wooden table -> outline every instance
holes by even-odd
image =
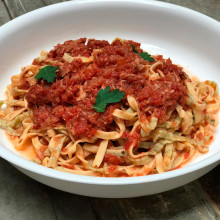
[[[0,220],[28,220],[32,219],[37,220],[61,220],[76,219],[85,220],[102,219],[106,220],[125,219],[158,219],[193,220],[212,220],[220,219],[220,166],[219,166],[198,180],[179,188],[163,193],[151,196],[127,199],[104,199],[84,197],[63,192],[46,186],[35,181],[24,175],[3,159],[0,159]],[[0,0],[0,25],[4,24],[12,19],[25,13],[44,6],[60,2],[60,0]],[[166,0],[166,1],[184,6],[201,12],[220,21],[220,0]]]

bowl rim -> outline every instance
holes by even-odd
[[[11,151],[4,146],[0,145],[0,156],[14,165],[29,171],[43,176],[70,182],[99,185],[123,185],[138,184],[150,182],[155,182],[169,179],[173,178],[194,172],[201,169],[214,163],[219,163],[220,159],[220,152],[207,158],[203,160],[187,166],[182,168],[159,174],[136,177],[125,177],[121,178],[85,176],[62,172],[45,167],[42,166],[25,159]],[[34,10],[18,17],[11,21],[5,24],[0,27],[0,36],[6,31],[11,29],[14,25],[19,24],[28,20],[35,20],[38,16],[44,12],[48,12],[52,13],[55,10],[61,11],[64,10],[70,6],[72,7],[76,7],[83,4],[119,4],[123,3],[138,4],[142,4],[149,5],[157,7],[162,7],[166,8],[170,10],[175,10],[183,13],[187,13],[187,16],[191,16],[192,18],[197,20],[204,21],[210,26],[216,29],[216,33],[219,29],[219,35],[220,33],[220,23],[212,18],[188,8],[168,3],[151,0],[145,1],[147,0],[78,0],[72,1],[58,3]]]

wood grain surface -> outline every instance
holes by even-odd
[[[95,219],[106,220],[127,220],[163,220],[167,219],[176,220],[216,220],[220,219],[220,165],[198,180],[179,188],[170,191],[155,195],[128,199],[104,199],[85,197],[67,193],[48,187],[33,180],[23,174],[6,161],[0,158],[0,220],[28,220],[32,219],[37,220],[72,220],[76,219],[83,220],[91,220]],[[12,19],[30,11],[52,4],[62,2],[58,0],[0,0],[0,26]],[[213,18],[220,21],[220,0],[165,0],[168,2],[176,4],[196,10]]]

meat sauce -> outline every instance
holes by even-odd
[[[167,112],[175,108],[178,103],[184,105],[184,98],[187,94],[184,82],[186,76],[181,67],[173,64],[170,59],[165,59],[160,55],[155,57],[155,61],[150,63],[142,58],[132,50],[131,44],[133,44],[139,52],[144,52],[140,48],[140,44],[132,41],[124,41],[116,40],[112,43],[91,39],[82,38],[74,41],[70,40],[56,46],[47,54],[47,59],[55,61],[53,65],[60,66],[55,80],[51,85],[40,79],[36,85],[29,86],[26,98],[33,111],[34,128],[39,129],[49,127],[53,127],[59,124],[64,124],[71,133],[77,138],[84,136],[91,138],[98,129],[105,131],[111,130],[113,122],[113,113],[116,108],[120,108],[120,103],[109,104],[103,113],[98,113],[93,109],[98,91],[102,88],[110,86],[111,90],[118,89],[125,92],[125,96],[122,101],[123,105],[128,107],[126,96],[131,95],[135,97],[138,103],[140,110],[142,119],[145,120],[149,115],[153,115],[161,121],[166,120]],[[158,59],[164,63],[156,68],[164,73],[165,76],[155,81],[149,81],[146,76],[146,65],[155,63]],[[101,50],[94,57],[93,62],[89,64],[83,63],[81,59],[76,59],[69,63],[63,60],[64,53],[67,53],[73,57],[79,56],[90,57],[95,48]],[[32,64],[40,66],[45,65],[43,60],[40,64],[36,59]],[[25,88],[27,86],[25,81]]]

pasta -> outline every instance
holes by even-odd
[[[216,118],[219,110],[219,97],[217,84],[212,81],[200,81],[191,79],[180,66],[173,64],[170,59],[164,59],[162,55],[152,56],[142,50],[137,42],[116,38],[111,44],[106,41],[82,38],[74,41],[67,41],[54,47],[50,52],[42,51],[39,57],[35,59],[31,65],[24,67],[19,75],[12,76],[11,82],[6,91],[6,99],[0,102],[0,126],[9,136],[13,137],[16,149],[21,151],[26,148],[27,142],[31,142],[36,154],[35,162],[49,168],[75,174],[92,176],[119,177],[141,176],[166,172],[180,167],[194,156],[196,152],[206,153],[213,138],[214,130],[218,123]],[[93,106],[100,104],[97,108]]]

